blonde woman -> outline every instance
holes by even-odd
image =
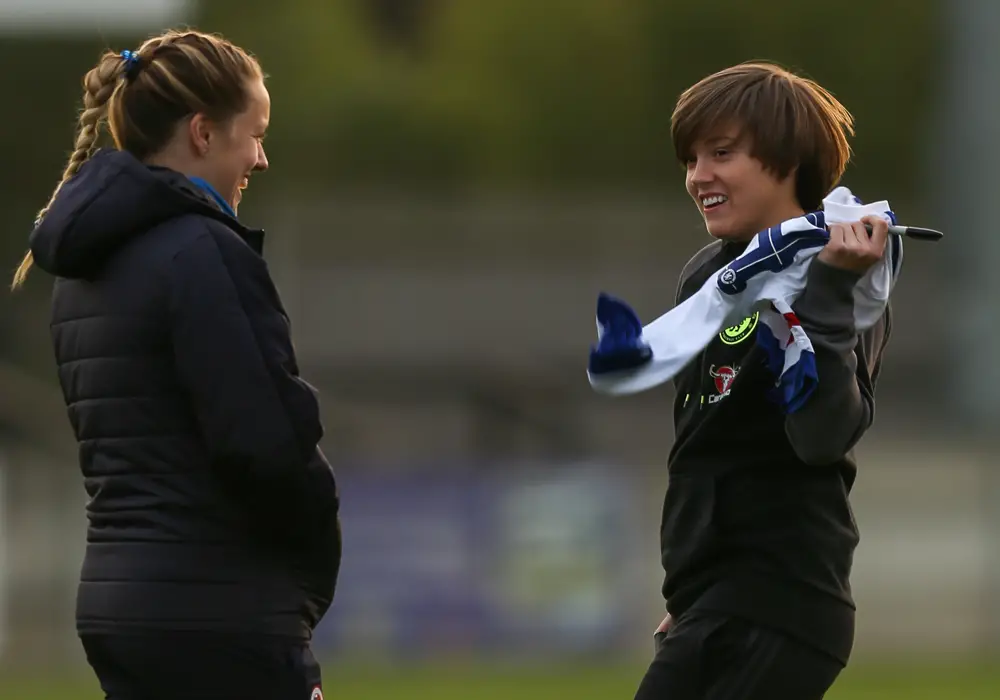
[[[322,697],[320,670],[308,647],[312,631],[331,604],[341,559],[335,476],[317,446],[323,432],[316,392],[299,377],[286,315],[262,255],[262,232],[245,227],[235,216],[248,179],[269,166],[262,144],[270,117],[270,98],[257,59],[223,38],[194,31],[172,31],[148,40],[136,52],[106,53],[87,75],[75,146],[61,183],[40,215],[13,286],[21,285],[32,263],[56,277],[50,318],[55,357],[88,495],[89,530],[77,601],[78,632],[107,698],[314,700]],[[107,124],[115,147],[94,153],[99,130]]]

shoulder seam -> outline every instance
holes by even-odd
[[[218,242],[214,240],[212,233],[212,226],[213,220],[195,213],[191,215],[197,220],[200,230],[195,234],[191,240],[177,249],[171,257],[172,262],[176,260],[179,256],[187,251],[193,245],[205,238],[212,239],[214,246],[218,249]]]
[[[681,292],[684,284],[693,274],[698,269],[722,247],[723,241],[716,240],[701,248],[698,252],[694,254],[684,266],[679,276],[675,292],[675,297],[674,301],[675,305],[679,303]]]

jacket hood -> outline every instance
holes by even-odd
[[[37,266],[49,273],[63,278],[87,278],[96,273],[113,254],[131,239],[168,220],[194,213],[218,219],[246,238],[249,231],[217,206],[205,192],[181,173],[165,168],[144,165],[128,152],[105,148],[87,160],[75,176],[64,184],[48,212],[30,235],[29,246]]]

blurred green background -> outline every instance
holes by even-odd
[[[253,178],[240,218],[268,229],[267,257],[288,309],[304,375],[320,388],[327,434],[323,447],[342,479],[346,549],[339,598],[316,636],[329,698],[630,698],[649,660],[651,630],[663,616],[656,534],[670,438],[670,388],[615,402],[593,396],[582,374],[598,290],[618,292],[649,319],[667,310],[680,267],[707,239],[670,148],[669,117],[678,92],[712,71],[749,58],[775,60],[823,83],[857,118],[854,159],[843,182],[865,200],[888,198],[901,221],[945,229],[948,238],[936,247],[907,242],[905,272],[895,297],[896,327],[878,391],[877,422],[859,450],[861,470],[853,498],[862,537],[853,573],[859,616],[854,660],[828,698],[1000,698],[1000,490],[995,424],[1000,412],[1000,324],[995,323],[1000,248],[991,208],[1000,187],[1000,80],[1000,4],[992,0],[843,0],[837,3],[639,0],[236,0],[96,2],[0,0],[0,93],[8,97],[0,134],[6,167],[0,170],[0,255],[13,272],[36,212],[54,187],[72,143],[82,77],[103,49],[134,48],[146,35],[180,23],[222,33],[256,53],[268,74],[273,103],[268,174]],[[0,299],[0,699],[99,698],[73,632],[73,601],[84,540],[84,495],[52,362],[47,323],[49,279],[36,272],[23,292]]]

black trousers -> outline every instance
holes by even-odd
[[[217,633],[165,631],[115,635],[80,635],[88,661],[95,672],[108,700],[323,700],[320,668],[306,642],[292,639]]]
[[[718,614],[701,612],[682,616],[666,635],[657,635],[655,656],[635,695],[635,700],[821,700],[837,678],[843,667],[836,659],[779,632],[741,619]]]

